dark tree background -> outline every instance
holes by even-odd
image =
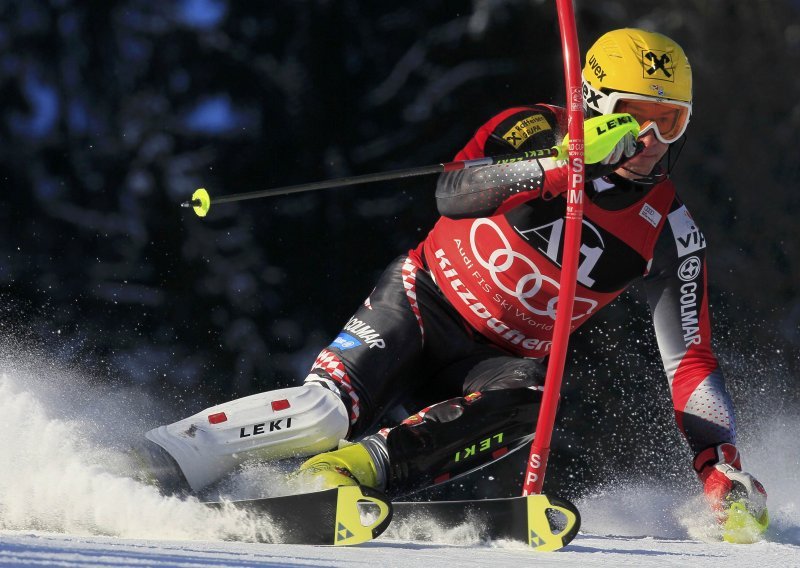
[[[366,295],[386,263],[421,240],[436,219],[432,178],[216,206],[204,221],[179,205],[201,186],[218,195],[449,160],[483,121],[508,105],[563,101],[562,63],[554,2],[541,0],[388,3],[348,0],[234,2],[230,0],[145,1],[5,0],[0,5],[0,178],[2,182],[0,261],[1,333],[4,344],[33,350],[63,365],[84,368],[95,380],[145,390],[171,409],[158,418],[174,420],[224,400],[296,383]],[[579,31],[583,50],[608,29],[633,25],[667,33],[685,46],[695,73],[695,105],[688,140],[672,177],[708,237],[716,345],[744,428],[758,421],[761,410],[749,402],[758,396],[790,406],[800,399],[796,382],[800,341],[800,247],[796,222],[800,211],[800,4],[799,0],[736,2],[717,0],[577,1]],[[689,456],[674,426],[666,384],[641,292],[636,286],[573,338],[550,486],[577,492],[635,462],[660,463],[661,474],[686,481]],[[510,460],[476,482],[485,494],[514,493],[519,463]]]

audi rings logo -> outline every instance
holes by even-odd
[[[488,218],[478,218],[472,225],[470,232],[470,243],[475,258],[479,264],[488,270],[495,285],[507,295],[515,298],[531,313],[556,319],[556,305],[558,300],[559,282],[543,274],[533,260],[513,249],[510,243],[498,225]],[[574,310],[572,320],[580,319],[591,314],[598,305],[598,301],[575,296],[574,301]],[[481,231],[480,240],[484,249],[493,249],[488,258],[484,258],[479,251],[477,246],[479,230]],[[538,294],[546,287],[550,287],[543,294],[543,299],[538,302],[536,307],[533,303]],[[579,304],[585,304],[584,312],[580,311]],[[501,277],[506,272],[507,276]],[[516,282],[511,281],[516,278]]]
[[[683,261],[683,262],[678,269],[678,277],[685,282],[689,282],[695,279],[701,271],[701,260],[696,256],[692,256]]]

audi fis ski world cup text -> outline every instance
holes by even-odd
[[[457,271],[452,268],[452,264],[446,255],[443,249],[437,249],[435,255],[444,274],[450,281],[450,285],[460,298],[474,314],[485,320],[489,329],[514,345],[521,345],[524,349],[535,350],[549,349],[551,342],[528,337],[522,332],[516,329],[512,329],[495,316],[489,309],[475,297],[458,276]]]

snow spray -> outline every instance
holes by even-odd
[[[147,539],[182,539],[264,541],[280,541],[280,533],[266,518],[253,516],[231,507],[213,511],[196,500],[162,496],[155,488],[138,482],[126,474],[128,456],[109,442],[126,427],[140,434],[129,399],[87,383],[80,375],[44,362],[48,359],[3,351],[0,355],[0,524],[0,530],[37,531]]]

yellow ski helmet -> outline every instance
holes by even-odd
[[[675,41],[661,34],[632,28],[609,31],[599,38],[587,52],[585,65],[582,72],[584,105],[589,115],[630,112],[642,126],[642,133],[652,129],[661,141],[667,143],[674,142],[684,133],[691,114],[692,96],[692,83],[691,68],[683,50]]]

